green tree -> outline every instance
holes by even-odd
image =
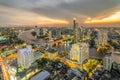
[[[66,52],[63,52],[64,57],[65,56],[68,56],[68,52],[64,51]]]

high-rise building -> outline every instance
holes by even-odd
[[[47,29],[45,28],[43,28],[43,35],[46,35],[47,31]]]
[[[40,31],[36,25],[34,30],[36,33],[38,37],[40,35]]]
[[[53,32],[49,31],[49,41],[53,40],[52,39],[52,33]]]
[[[59,39],[61,38],[61,29],[57,29],[56,32],[56,38]]]
[[[98,31],[98,45],[102,43],[107,44],[108,38],[107,30],[104,30],[102,29]]]
[[[111,54],[107,54],[103,59],[103,66],[105,69],[110,71],[111,70],[112,62],[112,55]]]
[[[73,40],[75,44],[77,41],[77,31],[78,33],[77,29],[77,25],[76,18],[74,18],[73,21],[73,26],[74,38]]]
[[[83,26],[80,26],[79,29],[79,39],[82,40],[85,38],[84,33],[85,30],[84,30]]]
[[[70,55],[69,55],[71,60],[77,61],[79,64],[82,64],[84,60],[88,59],[89,57],[89,45],[86,43],[75,43],[77,44],[73,44],[70,51]]]
[[[73,30],[77,29],[76,28],[76,18],[73,18]]]
[[[30,46],[25,47],[27,48],[20,49],[18,50],[17,55],[17,60],[18,66],[22,66],[26,68],[29,68],[33,62],[34,58],[33,52],[32,51],[32,47]]]

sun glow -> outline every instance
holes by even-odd
[[[64,20],[53,19],[47,18],[42,19],[44,20],[38,20],[38,23],[36,24],[43,24],[41,25],[48,24],[69,24],[69,22]]]
[[[92,24],[97,23],[116,23],[120,22],[120,11],[118,12],[117,12],[114,14],[108,17],[100,19],[87,19],[84,23]]]

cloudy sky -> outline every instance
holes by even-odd
[[[120,0],[0,0],[0,24],[3,25],[35,25],[54,24],[71,24],[73,17],[76,17],[78,22],[80,23],[89,24],[101,24],[110,23],[114,23],[118,24],[120,21]]]

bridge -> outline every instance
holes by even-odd
[[[71,37],[67,38],[63,38],[55,41],[51,41],[47,42],[50,43],[50,44],[58,46],[58,45],[63,43],[65,41],[69,39],[72,39],[74,37]]]

